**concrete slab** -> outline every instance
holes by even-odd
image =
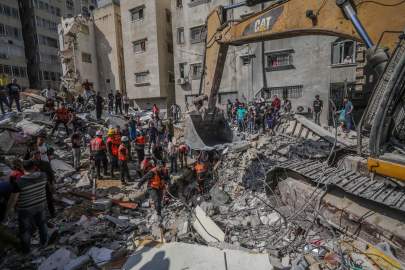
[[[203,239],[209,243],[212,242],[224,242],[225,236],[224,232],[220,229],[212,219],[207,216],[203,209],[199,206],[198,205],[195,209],[195,219],[193,223],[193,227]]]
[[[177,270],[181,269],[196,270],[205,270],[209,269],[222,270],[237,270],[266,269],[270,270],[274,269],[270,263],[267,254],[258,254],[235,250],[222,250],[212,247],[175,242],[166,244],[145,247],[142,247],[131,256],[129,258],[122,269],[127,270]]]

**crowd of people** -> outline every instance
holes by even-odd
[[[13,162],[12,170],[8,181],[0,181],[0,187],[1,195],[6,194],[0,202],[0,220],[5,220],[11,217],[16,213],[19,227],[19,235],[23,252],[28,253],[31,249],[31,241],[34,226],[38,228],[40,236],[40,246],[46,246],[49,240],[47,224],[48,220],[56,216],[54,196],[57,196],[55,189],[55,176],[51,164],[55,156],[50,143],[54,135],[67,140],[72,156],[72,164],[75,170],[88,170],[89,174],[94,174],[94,180],[100,181],[113,179],[121,180],[123,185],[135,185],[141,190],[146,183],[149,197],[157,214],[161,215],[165,193],[171,182],[171,176],[186,168],[191,169],[195,174],[194,193],[204,192],[204,182],[207,178],[211,162],[210,155],[205,152],[195,152],[195,162],[190,164],[191,149],[183,142],[177,141],[174,135],[174,122],[172,118],[162,119],[158,105],[153,106],[151,119],[147,122],[141,122],[140,117],[134,116],[121,116],[127,120],[124,126],[110,126],[96,130],[93,137],[91,131],[80,128],[84,124],[76,115],[78,108],[75,103],[77,99],[65,99],[59,100],[57,95],[49,87],[42,92],[47,97],[47,102],[44,106],[44,113],[49,114],[54,124],[51,132],[42,132],[33,138],[24,156],[16,158]],[[90,155],[90,168],[83,166],[82,158],[88,147]],[[119,114],[120,103],[115,99],[115,109]],[[59,129],[61,124],[64,128],[65,132]],[[109,102],[106,107],[112,110]]]

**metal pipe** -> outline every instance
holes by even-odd
[[[232,4],[222,7],[225,9],[223,10],[228,10],[238,8],[244,6],[248,5],[247,4],[247,1],[243,1],[243,2]]]
[[[350,19],[354,26],[357,32],[365,44],[367,48],[370,48],[374,46],[373,42],[366,31],[358,17],[350,1],[345,1],[341,6],[342,9],[347,17]]]

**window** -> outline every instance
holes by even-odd
[[[3,8],[4,14],[7,16],[11,16],[11,8],[8,6],[4,5]]]
[[[249,65],[251,62],[254,57],[255,59],[255,55],[253,54],[251,55],[247,55],[241,56],[242,64],[245,65]]]
[[[50,72],[50,76],[52,81],[56,81],[56,73],[54,72]]]
[[[12,75],[12,71],[11,66],[7,65],[4,65],[4,73],[10,75]]]
[[[149,71],[144,71],[146,72],[135,73],[135,84],[138,85],[144,85],[149,83],[148,80]]]
[[[175,81],[175,77],[173,73],[174,72],[170,72],[170,70],[168,73],[169,77],[168,75],[169,83],[174,83]]]
[[[12,10],[12,15],[14,18],[18,18],[19,16],[18,10],[14,8]]]
[[[192,64],[190,65],[191,75],[192,79],[195,80],[200,79],[202,74],[202,64],[200,63],[196,63],[198,64]]]
[[[145,6],[139,6],[141,7],[137,7],[131,10],[130,9],[131,17],[131,21],[136,21],[145,19],[144,18],[144,10]]]
[[[337,41],[332,44],[332,65],[353,64],[355,63],[356,45],[354,41],[350,40],[346,40],[338,39]]]
[[[212,1],[210,0],[190,0],[190,3],[188,5],[191,7],[197,6],[198,5],[208,3]]]
[[[82,62],[87,63],[92,63],[91,54],[82,52]]]
[[[171,14],[170,10],[166,9],[165,8],[166,18],[167,23],[171,23]]]
[[[20,70],[18,66],[12,66],[12,70],[14,78],[15,77],[20,77]]]
[[[176,7],[178,8],[182,8],[183,6],[183,1],[181,0],[176,0]]]
[[[0,36],[6,36],[6,32],[5,27],[4,25],[0,23]]]
[[[27,71],[25,67],[20,67],[20,73],[21,77],[27,77]]]
[[[182,28],[177,28],[177,44],[184,44],[185,42],[184,31],[184,27],[180,27]]]
[[[184,78],[186,77],[185,72],[186,64],[188,63],[179,63],[179,68],[180,78]]]
[[[198,43],[203,41],[205,37],[205,26],[198,26],[190,29],[190,40],[192,44],[194,43]]]
[[[272,71],[283,70],[292,69],[294,68],[293,63],[293,58],[292,54],[295,50],[287,50],[283,51],[273,52],[267,53],[267,64],[266,71]]]
[[[169,42],[168,41],[167,46],[168,53],[173,54],[173,45]]]
[[[293,99],[301,98],[303,94],[303,85],[297,85],[293,86],[273,87],[267,89],[263,89],[262,92],[262,97],[265,99],[271,99],[275,94],[279,97]]]
[[[141,39],[143,40],[134,41],[133,44],[133,48],[135,53],[141,53],[146,51],[146,39]]]
[[[46,80],[50,80],[50,76],[48,71],[43,71],[43,79]]]

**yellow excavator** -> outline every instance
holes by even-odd
[[[405,1],[401,0],[293,0],[275,1],[262,11],[242,20],[227,21],[226,11],[241,6],[252,6],[270,0],[250,0],[229,6],[219,6],[209,14],[206,22],[207,32],[201,94],[195,101],[197,109],[189,114],[186,120],[185,139],[193,148],[202,149],[232,141],[233,135],[221,110],[216,107],[218,93],[224,68],[228,47],[241,45],[264,40],[271,40],[303,35],[329,35],[347,38],[363,42],[367,48],[367,63],[380,77],[359,126],[362,134],[365,128],[369,135],[369,169],[374,173],[399,179],[405,181],[405,157],[386,152],[388,142],[405,142],[405,114],[404,110],[405,76],[404,32],[405,26]]]
[[[367,47],[367,65],[374,71],[376,83],[366,109],[358,126],[358,149],[353,151],[354,155],[365,160],[366,173],[342,171],[332,167],[325,169],[323,163],[311,160],[300,163],[290,161],[285,164],[280,164],[268,174],[268,178],[284,178],[292,176],[308,181],[317,186],[325,184],[319,181],[327,179],[328,185],[334,185],[348,196],[361,200],[363,205],[377,204],[383,217],[372,226],[383,226],[381,219],[388,220],[383,216],[394,211],[393,216],[403,220],[393,229],[387,228],[404,244],[405,238],[405,151],[405,0],[288,0],[274,1],[261,11],[241,20],[227,20],[227,11],[242,6],[250,6],[269,1],[257,0],[248,0],[240,3],[217,7],[209,14],[206,22],[207,32],[205,47],[204,67],[199,96],[196,100],[196,110],[188,114],[185,123],[185,140],[195,149],[209,149],[217,145],[232,142],[233,134],[224,117],[224,113],[216,106],[219,87],[229,46],[236,46],[266,40],[271,40],[306,35],[326,35],[347,38],[361,42]],[[368,138],[368,147],[364,148],[361,139],[364,133]]]

